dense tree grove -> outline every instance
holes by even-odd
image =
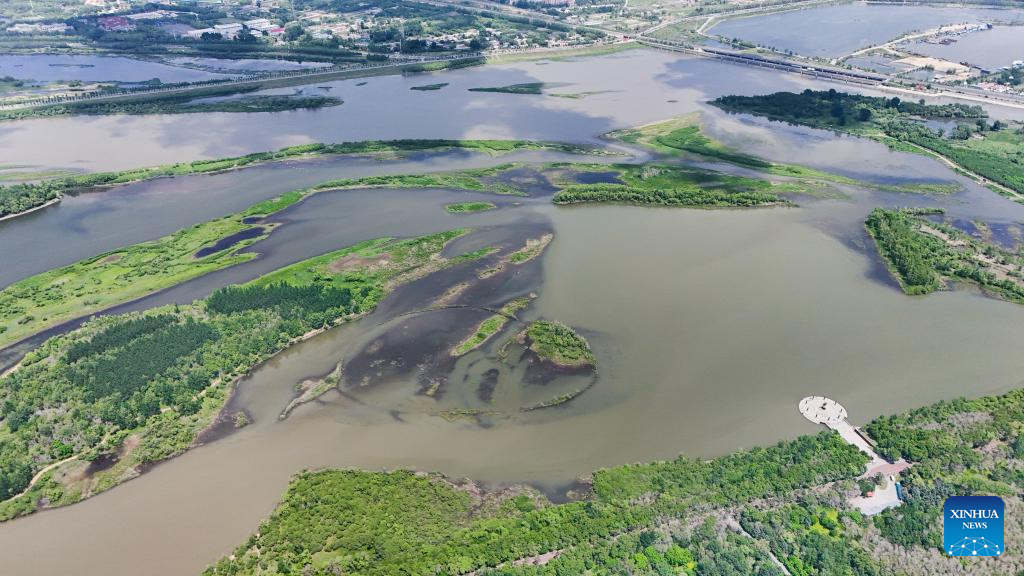
[[[14,184],[8,186],[0,187],[0,217],[16,214],[35,208],[60,197],[61,193],[59,189],[29,184]]]
[[[767,542],[770,550],[780,559],[792,576],[810,576],[821,574],[840,576],[874,576],[885,574],[868,552],[852,543],[849,537],[850,528],[866,524],[865,520],[857,511],[841,511],[811,497],[795,503],[784,505],[776,509],[761,510],[753,508],[744,509],[739,520],[745,531],[756,539]]]
[[[560,322],[536,321],[530,324],[526,331],[530,344],[530,348],[542,359],[550,361],[562,366],[580,366],[593,365],[595,360],[587,340],[577,333],[571,328]]]
[[[909,214],[901,211],[874,209],[866,221],[866,226],[874,239],[883,257],[891,264],[908,294],[921,294],[931,292],[939,288],[939,278],[935,270],[935,261],[947,254],[948,248],[940,239],[917,231],[918,222]]]
[[[582,547],[566,557],[558,574],[580,574],[572,567],[600,565],[603,560],[622,559],[645,574],[696,570],[710,574],[748,574],[742,570],[755,557],[767,568],[763,554],[740,550],[711,536],[690,549],[678,543],[665,544],[663,536],[650,529],[669,518],[684,516],[713,502],[747,502],[753,499],[783,495],[814,483],[853,477],[861,471],[867,458],[830,432],[707,462],[684,458],[671,462],[616,468],[595,473],[593,498],[552,507],[541,501],[539,508],[505,494],[497,505],[481,506],[473,494],[443,480],[406,472],[379,473],[352,471],[330,471],[302,474],[292,483],[281,506],[259,532],[239,548],[234,559],[225,559],[207,571],[208,575],[255,574],[274,566],[278,573],[339,574],[463,574],[479,567],[494,567],[521,558],[577,546]],[[493,573],[520,573],[508,566]]]
[[[1024,444],[1024,390],[1016,390],[1004,396],[945,401],[903,414],[878,418],[867,426],[867,430],[878,443],[880,452],[888,458],[905,458],[914,462],[903,482],[909,505],[882,513],[874,522],[888,540],[901,546],[941,546],[941,515],[945,499],[953,495],[996,494],[1008,501],[1024,491],[1024,451],[1016,449]],[[1024,535],[1018,532],[1019,526],[1007,518],[1007,541],[1019,542]]]
[[[583,500],[553,506],[542,497],[510,489],[489,494],[433,476],[404,472],[321,471],[297,475],[272,517],[232,555],[206,570],[206,575],[302,574],[307,575],[475,574],[495,576],[644,575],[739,576],[878,576],[952,573],[951,560],[941,553],[941,508],[950,494],[1001,494],[1011,511],[1024,506],[1017,496],[1024,485],[1024,421],[1024,390],[1003,396],[947,402],[874,421],[867,427],[885,455],[915,459],[903,479],[907,502],[869,519],[845,503],[867,458],[831,432],[705,461],[688,458],[600,470],[593,475],[593,491]],[[1009,552],[979,574],[1015,573],[1024,566],[1024,554]],[[1007,515],[1007,542],[1021,541],[1024,522]]]
[[[42,496],[52,502],[73,501],[80,493],[50,480],[41,484],[43,491],[8,500],[26,489],[33,475],[49,464],[74,456],[84,461],[117,452],[127,433],[142,438],[134,452],[120,457],[132,466],[164,458],[185,450],[221,408],[233,379],[305,334],[372,308],[387,291],[385,284],[412,270],[432,270],[468,259],[436,259],[445,244],[466,231],[456,230],[410,240],[375,240],[296,264],[273,273],[273,281],[259,279],[248,285],[225,288],[192,305],[169,307],[148,312],[96,318],[77,331],[50,339],[28,355],[14,371],[0,379],[0,520],[32,511]],[[357,252],[372,257],[387,250],[389,264],[369,272],[357,266],[338,271],[330,267],[331,262]]]
[[[943,222],[926,220],[923,215],[913,210],[896,210],[874,209],[864,224],[874,240],[879,251],[907,294],[925,294],[940,288],[943,277],[970,281],[984,287],[988,292],[1014,302],[1024,303],[1024,254],[1012,252],[987,241],[972,237]]]
[[[755,114],[773,119],[816,127],[842,130],[878,139],[898,148],[917,152],[924,151],[944,156],[967,170],[1018,192],[1024,193],[1024,135],[1018,130],[1006,130],[1001,120],[990,124],[986,121],[987,114],[981,107],[961,104],[928,104],[892,98],[874,97],[831,91],[804,90],[800,93],[781,92],[758,96],[722,96],[711,103],[727,111]],[[960,120],[949,136],[932,129],[918,120],[929,118]]]
[[[94,335],[90,340],[75,342],[68,346],[65,359],[70,365],[87,356],[94,356],[112,348],[120,347],[137,338],[154,332],[174,322],[176,318],[170,314],[149,315],[136,318],[130,318],[123,322],[108,327]]]
[[[360,311],[353,304],[353,297],[351,288],[337,288],[315,284],[303,286],[294,286],[284,282],[263,286],[232,286],[217,290],[206,301],[207,310],[218,313],[232,313],[255,309],[272,309],[285,318],[296,318],[311,314],[320,314],[329,313],[328,319]],[[362,297],[369,293],[370,287],[363,287]]]

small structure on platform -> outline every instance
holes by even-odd
[[[866,433],[850,424],[847,420],[848,414],[846,409],[836,401],[822,396],[810,396],[802,399],[799,404],[800,413],[813,423],[823,425],[837,432],[844,440],[869,456],[870,460],[866,471],[860,478],[873,478],[878,475],[887,476],[890,480],[880,489],[876,489],[870,496],[853,498],[849,503],[868,515],[876,514],[887,508],[900,506],[901,488],[897,488],[896,475],[911,465],[903,460],[893,463],[888,462],[876,453],[873,446],[874,442]]]
[[[799,411],[810,421],[817,424],[823,424],[830,427],[846,419],[848,415],[846,409],[836,401],[822,396],[809,396],[801,400],[799,404]]]

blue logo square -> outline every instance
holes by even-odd
[[[947,499],[944,506],[944,549],[948,556],[1001,556],[1004,551],[1004,504],[1001,498],[994,496],[954,496]]]

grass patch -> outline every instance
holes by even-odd
[[[0,187],[0,217],[21,213],[63,196],[69,192],[87,188],[125,184],[163,177],[221,172],[273,161],[345,154],[385,154],[431,150],[464,149],[495,155],[523,150],[548,150],[569,153],[601,153],[597,149],[578,145],[522,140],[485,140],[405,139],[401,140],[348,142],[333,144],[313,143],[284,148],[276,151],[255,153],[237,157],[197,161],[121,171],[79,175],[46,180],[42,182],[18,184]],[[495,169],[481,169],[476,171],[462,171],[467,174],[492,175]]]
[[[439,90],[449,85],[449,83],[436,83],[434,84],[423,85],[410,87],[410,90],[421,91],[434,91]]]
[[[711,103],[727,111],[755,114],[771,119],[842,132],[876,140],[896,150],[941,157],[984,181],[996,182],[998,192],[1024,203],[1024,125],[1018,122],[988,121],[986,112],[981,107],[958,104],[932,105],[893,98],[872,97],[838,92],[806,90],[800,93],[781,92],[759,96],[722,96]],[[951,135],[934,131],[920,121],[927,118],[939,118],[956,121]]]
[[[494,203],[488,202],[466,202],[464,203],[457,203],[445,205],[446,210],[451,213],[469,213],[486,211],[498,208]]]
[[[468,89],[469,91],[476,92],[503,93],[512,94],[534,94],[532,95],[542,94],[546,84],[542,82],[536,82],[532,83],[523,83],[497,87],[481,87]]]
[[[284,209],[315,193],[332,190],[381,187],[410,188],[451,188],[481,192],[516,193],[515,189],[489,184],[482,179],[498,168],[433,174],[376,176],[329,181],[310,188],[290,192],[273,199],[258,203],[241,212],[186,228],[159,239],[111,251],[21,280],[0,291],[0,346],[14,342],[64,321],[99,311],[124,302],[144,296],[196,277],[257,257],[255,253],[240,254],[239,250],[263,239],[275,228],[271,225],[244,222],[250,216],[266,216]],[[215,245],[219,240],[260,227],[261,232],[202,258],[195,258],[194,254],[204,247]]]
[[[516,313],[526,308],[529,304],[531,298],[523,297],[514,300],[504,305],[498,314],[490,316],[478,325],[473,334],[455,346],[450,353],[454,356],[461,356],[481,346],[504,328],[510,320],[514,318]]]
[[[0,519],[29,513],[41,506],[64,505],[115,486],[137,474],[139,466],[172,457],[192,447],[199,434],[213,424],[228,398],[234,381],[260,363],[297,342],[370,311],[396,286],[465,261],[440,257],[446,243],[469,232],[464,228],[411,239],[379,238],[288,266],[248,283],[219,289],[207,298],[185,306],[168,306],[147,312],[97,318],[72,332],[51,338],[25,356],[19,368],[0,380],[0,395],[6,400],[0,407],[0,461],[5,462],[0,483]],[[113,466],[93,475],[83,473],[87,462],[102,457],[115,459]],[[49,471],[50,477],[21,495],[33,474],[58,461],[63,463]],[[308,391],[309,395],[323,392],[331,378]]]
[[[562,164],[563,174],[555,180],[561,189],[552,197],[555,204],[615,203],[642,205],[697,207],[749,207],[791,204],[779,194],[820,194],[821,188],[813,183],[795,180],[777,183],[762,179],[731,175],[704,169],[665,164],[619,165],[594,165]],[[578,184],[577,179],[581,173],[613,170],[623,183]]]

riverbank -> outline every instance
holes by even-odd
[[[260,152],[237,157],[203,160],[130,170],[97,173],[51,179],[36,183],[17,184],[0,187],[0,220],[29,213],[25,211],[14,212],[8,206],[24,203],[33,204],[32,209],[38,208],[40,203],[71,192],[83,191],[146,181],[158,178],[198,174],[215,174],[272,162],[340,155],[380,155],[454,149],[472,150],[494,155],[523,150],[547,150],[579,154],[611,154],[596,148],[580,145],[522,140],[481,140],[407,139],[403,140],[346,142],[334,144],[316,143],[293,146],[270,152]]]
[[[995,243],[972,237],[941,219],[941,212],[928,211],[875,209],[865,222],[865,226],[891,274],[899,283],[904,292],[910,295],[923,295],[945,288],[956,281],[975,284],[988,294],[1011,302],[1024,303],[1024,260],[1018,252],[1007,249]]]
[[[798,188],[789,192],[814,196],[839,197],[843,194],[832,187],[836,184],[856,186],[896,193],[945,195],[959,191],[961,187],[955,183],[926,183],[884,184],[862,181],[800,165],[774,162],[737,151],[709,135],[703,125],[701,114],[696,113],[629,129],[620,130],[605,134],[604,138],[642,146],[659,153],[671,156],[687,155],[730,164],[784,178],[778,190],[786,192],[786,186],[796,184]]]
[[[24,279],[0,291],[0,347],[14,343],[53,326],[139,298],[206,274],[259,257],[257,253],[244,249],[268,237],[281,223],[272,216],[319,192],[366,188],[442,188],[499,194],[526,195],[513,173],[521,172],[552,186],[554,204],[614,203],[702,208],[793,206],[792,196],[835,197],[839,194],[813,170],[786,166],[787,176],[777,180],[738,176],[701,168],[671,164],[598,164],[561,162],[534,166],[505,164],[489,168],[433,173],[366,177],[328,181],[263,202],[235,214],[179,230],[166,237],[110,251]],[[519,150],[551,150],[581,154],[591,153],[594,149],[572,145],[524,141],[424,141],[412,140],[329,145],[317,144],[229,159],[67,178],[22,189],[64,192],[86,184],[105,186],[168,176],[234,170],[251,164],[334,154],[385,153],[456,148],[499,154]],[[910,189],[917,185],[909,184],[891,188]],[[931,184],[928,191],[942,186]]]
[[[17,217],[27,215],[37,211],[42,210],[50,206],[55,205],[61,201],[61,196],[49,200],[41,204],[36,205],[23,211],[4,215],[5,216],[0,216],[0,222],[7,220],[13,219]]]
[[[487,53],[419,62],[401,62],[350,68],[313,71],[286,74],[265,78],[235,80],[212,86],[196,85],[179,86],[144,92],[133,92],[89,97],[79,102],[51,103],[10,110],[0,110],[0,120],[10,120],[73,114],[158,113],[175,113],[191,111],[222,111],[214,107],[201,110],[178,110],[180,103],[206,96],[219,95],[231,95],[270,89],[314,84],[318,82],[399,74],[411,74],[452,70],[488,64],[504,64],[529,61],[563,59],[613,54],[641,47],[636,42],[615,42],[571,47]],[[262,110],[243,110],[236,106],[223,111],[275,111],[279,108],[266,107]],[[294,109],[304,105],[297,99],[287,105]],[[161,100],[171,104],[159,105]],[[88,54],[103,53],[93,51]]]
[[[833,130],[878,141],[896,150],[932,156],[993,190],[1018,202],[1024,202],[1024,169],[1018,166],[1017,155],[1024,143],[1020,122],[989,121],[987,113],[980,107],[957,104],[931,105],[920,102],[904,102],[897,98],[888,99],[835,92],[816,92],[807,90],[799,94],[783,92],[760,96],[722,96],[711,103],[729,112],[753,114],[774,120]],[[923,120],[942,120],[952,126],[935,131],[924,124]]]
[[[454,482],[441,476],[401,471],[320,470],[297,473],[275,512],[248,541],[203,574],[257,575],[268,562],[294,571],[310,568],[366,575],[429,571],[429,566],[442,566],[442,573],[514,576],[602,569],[640,574],[717,572],[739,563],[758,573],[853,573],[872,576],[898,572],[917,576],[949,570],[949,559],[942,547],[939,517],[946,494],[1001,495],[1008,508],[1006,538],[1013,542],[1024,533],[1024,522],[1012,515],[1024,506],[1017,492],[1018,479],[1004,471],[1022,463],[1015,446],[1024,420],[1024,391],[1016,390],[1003,396],[947,402],[873,420],[866,428],[888,459],[913,458],[916,464],[902,473],[903,506],[866,516],[847,503],[860,489],[857,480],[869,458],[833,431],[705,461],[687,459],[619,466],[596,471],[577,487],[574,501],[558,504],[526,489],[489,490],[470,481]],[[1021,562],[1021,552],[1007,548],[999,564]],[[990,440],[980,446],[967,438],[980,435]]]
[[[475,253],[449,258],[439,256],[446,245],[470,231],[462,229],[409,240],[378,239],[316,257],[282,269],[247,284],[219,290],[203,301],[133,314],[100,318],[69,334],[52,338],[24,359],[19,369],[4,376],[6,440],[0,448],[0,456],[7,464],[0,472],[0,485],[6,492],[0,507],[0,521],[44,508],[70,504],[108,489],[143,472],[149,465],[185,452],[217,422],[229,416],[222,413],[239,379],[277,354],[320,333],[322,329],[360,318],[398,286],[452,266],[473,261]],[[40,403],[58,395],[59,411],[40,411]],[[357,262],[337,270],[331,264],[354,256],[373,264]],[[385,257],[387,265],[376,264]]]

